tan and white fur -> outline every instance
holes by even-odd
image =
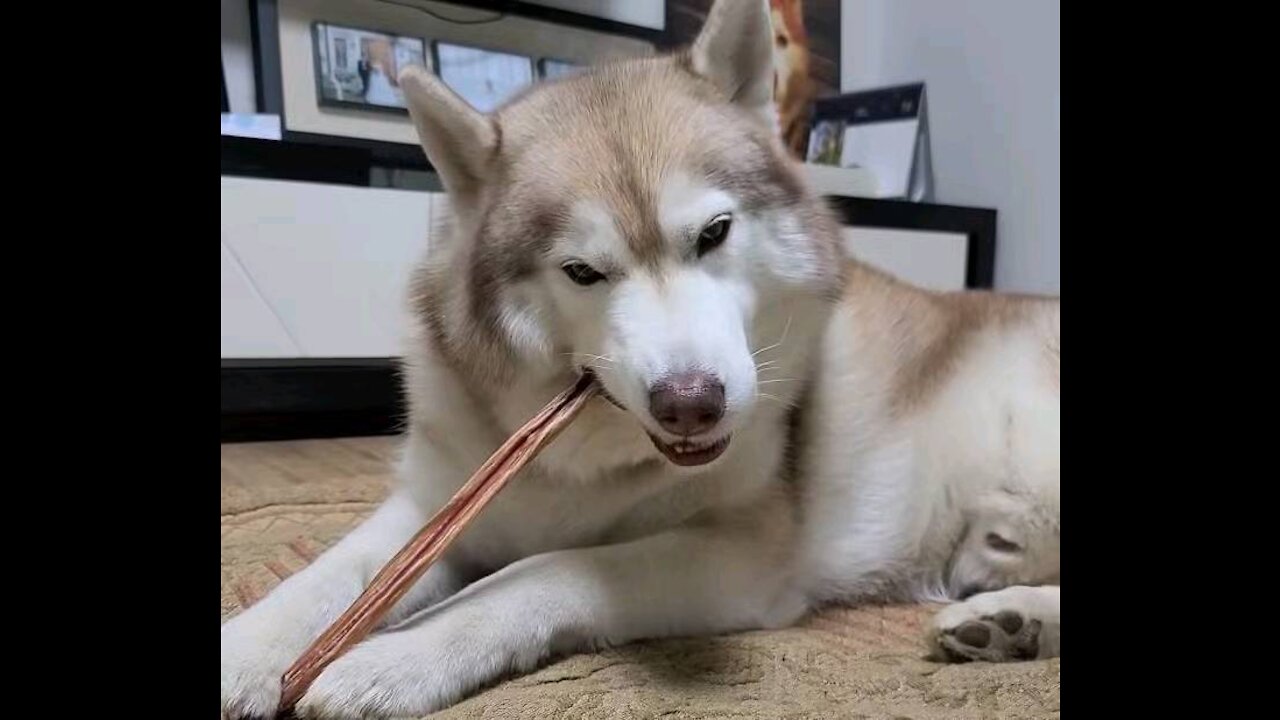
[[[940,660],[1014,660],[1059,654],[1060,307],[1058,301],[921,291],[842,257],[837,224],[803,181],[777,138],[768,8],[762,1],[717,3],[694,47],[678,55],[616,63],[535,88],[488,116],[478,114],[426,72],[408,69],[400,78],[425,150],[450,192],[453,214],[446,240],[433,246],[410,291],[416,330],[406,345],[406,387],[411,407],[398,491],[357,530],[221,629],[221,708],[224,717],[269,716],[277,707],[282,672],[509,433],[589,367],[607,391],[490,506],[372,636],[327,667],[298,705],[303,717],[410,716],[444,707],[508,673],[528,671],[554,655],[651,637],[700,635],[789,625],[822,603],[959,598],[939,614],[926,640]]]

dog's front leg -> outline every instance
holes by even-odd
[[[704,634],[788,624],[804,613],[805,604],[788,579],[790,544],[784,533],[756,518],[684,528],[622,544],[553,552],[525,558],[472,585],[447,600],[362,643],[325,670],[299,704],[299,715],[311,718],[415,716],[449,705],[475,689],[513,670],[527,672],[551,654],[650,637]]]
[[[405,494],[395,494],[382,505],[368,520],[303,570],[285,580],[266,597],[221,626],[221,710],[223,718],[272,717],[279,702],[281,676],[291,662],[358,596],[372,576],[427,519],[417,504]],[[445,560],[437,564],[393,611],[392,620],[456,590],[462,584]]]

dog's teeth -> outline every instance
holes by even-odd
[[[705,450],[713,446],[715,443],[703,445],[681,444],[673,445],[672,447],[677,454],[687,454]]]

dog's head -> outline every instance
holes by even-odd
[[[475,111],[425,70],[410,68],[400,78],[424,148],[450,194],[454,214],[452,235],[436,253],[422,308],[438,340],[457,363],[491,386],[518,381],[562,382],[588,368],[597,373],[610,399],[640,422],[664,456],[680,466],[704,466],[722,455],[735,428],[750,417],[762,398],[788,402],[799,389],[797,359],[813,337],[841,275],[836,233],[778,143],[772,103],[772,32],[765,0],[718,2],[697,42],[682,54],[605,64],[568,78],[539,85],[487,116]]]

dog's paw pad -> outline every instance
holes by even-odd
[[[983,621],[967,621],[953,631],[955,641],[966,646],[981,649],[989,646],[992,632],[987,623]]]
[[[934,640],[942,658],[952,662],[984,661],[991,662],[1001,662],[1031,660],[1038,656],[1041,624],[1038,620],[1026,620],[1019,612],[1006,610],[993,615],[967,620],[953,627],[939,627]]]
[[[927,639],[934,660],[953,662],[981,661],[996,662],[1031,660],[1040,656],[1044,626],[1041,620],[1020,603],[1017,596],[1006,592],[980,594],[942,609],[934,618]]]
[[[994,622],[1007,634],[1012,635],[1019,633],[1025,623],[1021,613],[1013,610],[1002,610],[990,618]]]

